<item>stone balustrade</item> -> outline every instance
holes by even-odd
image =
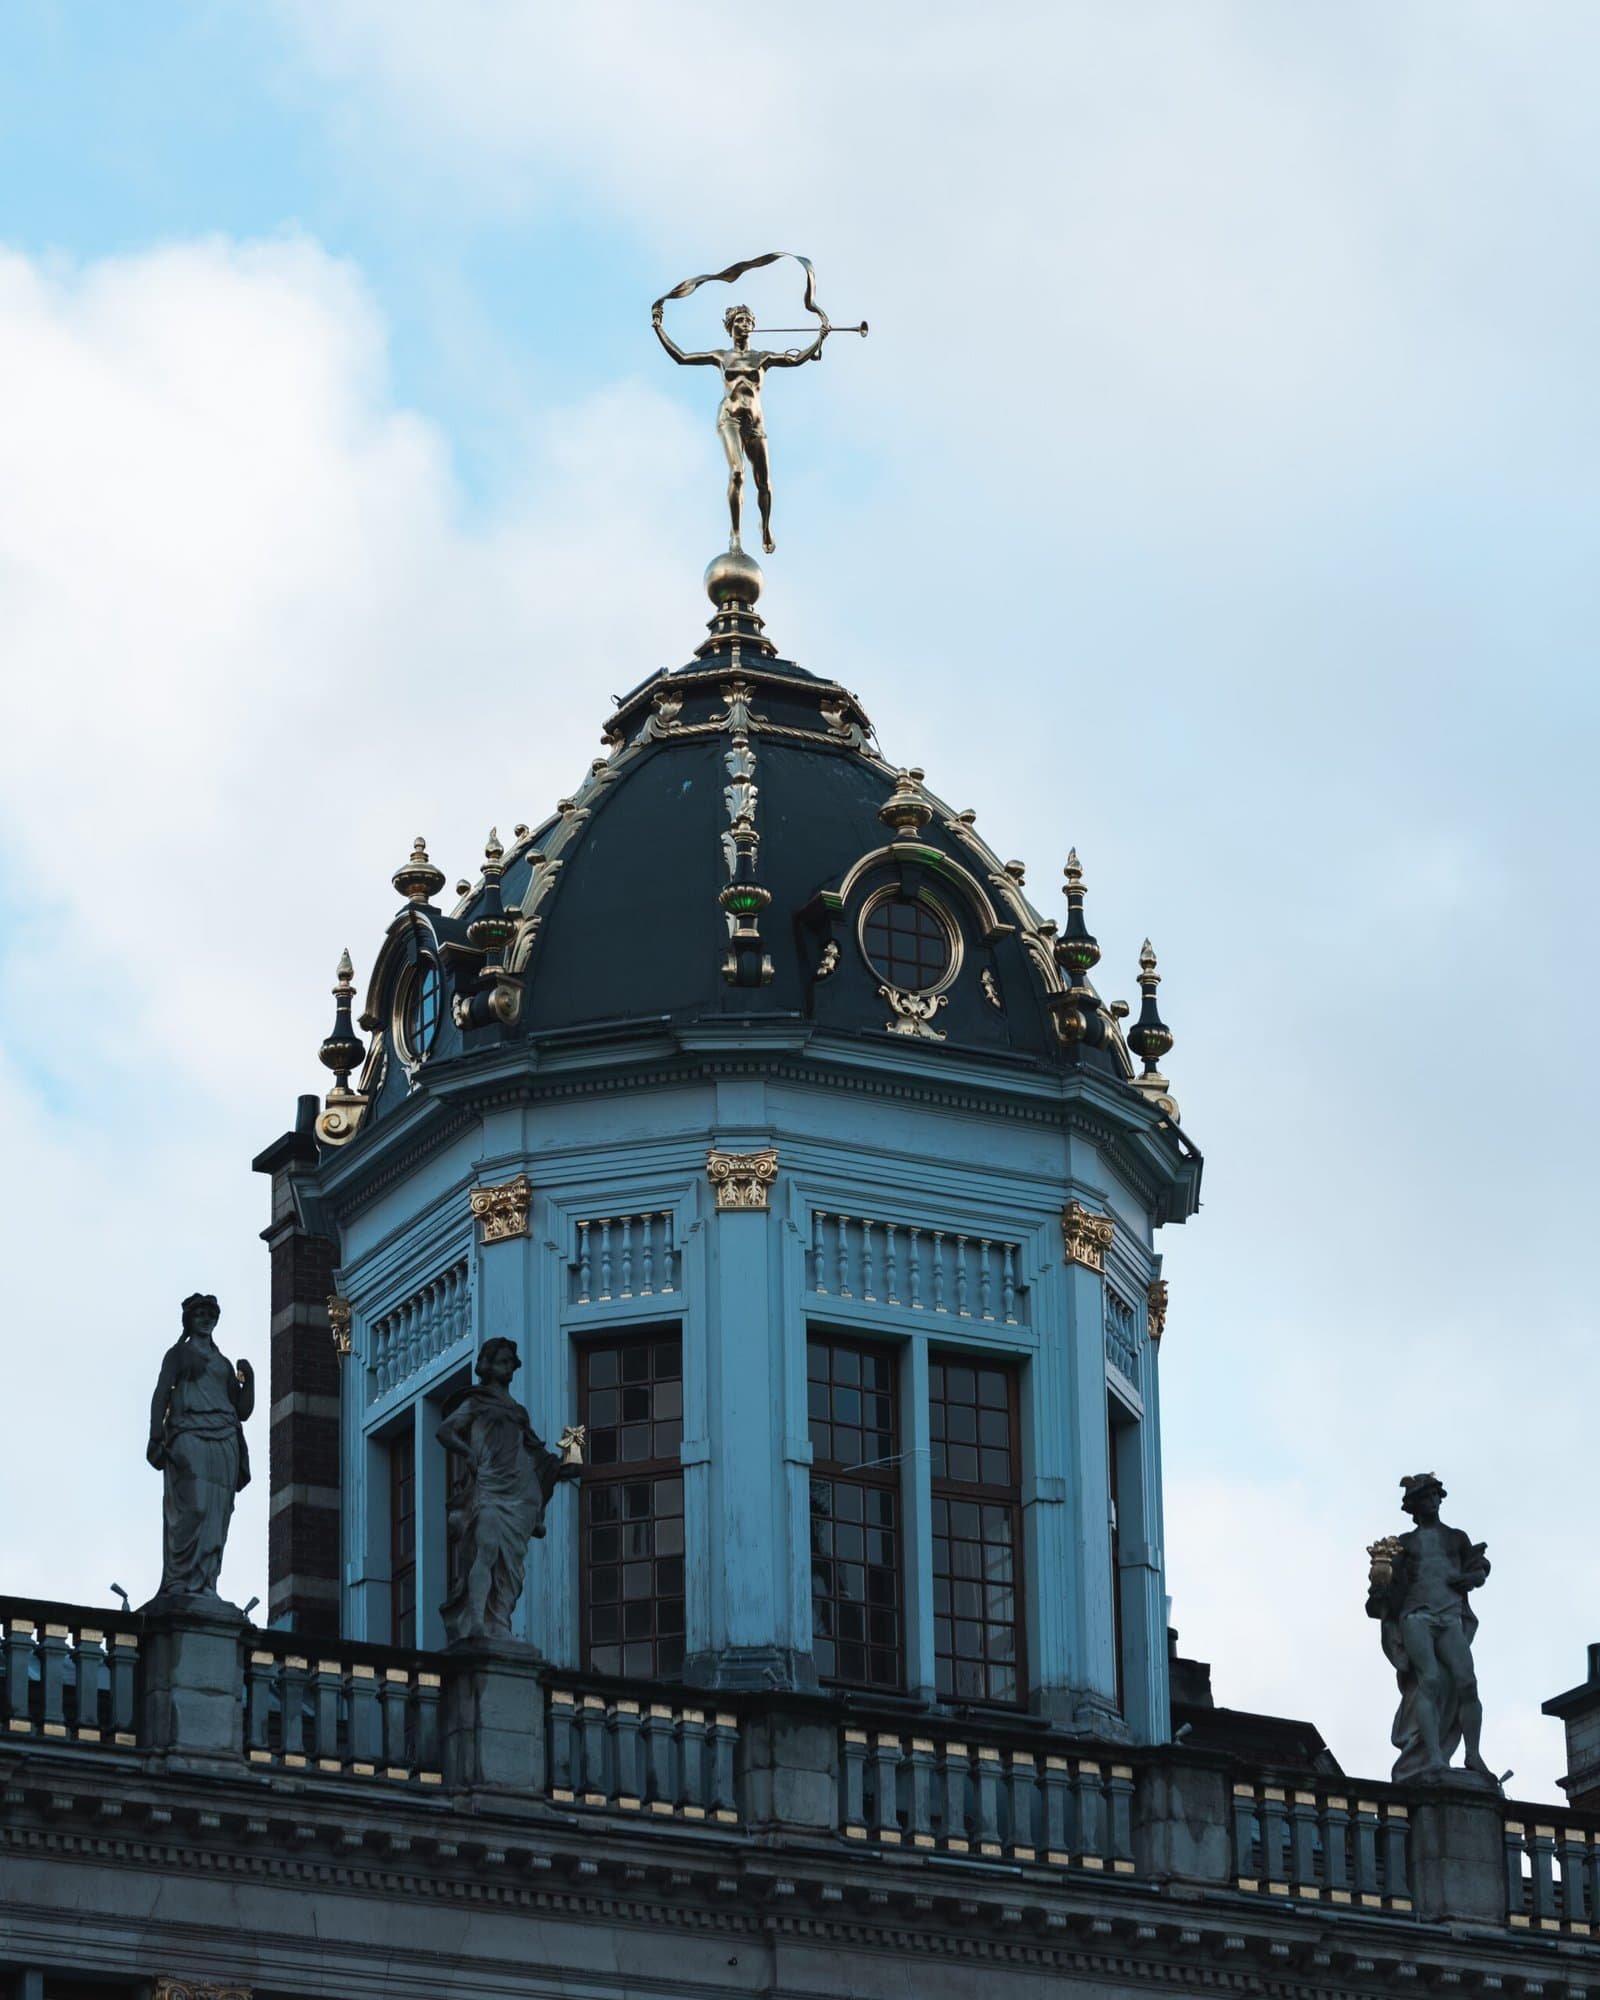
[[[342,1646],[308,1651],[293,1636],[268,1631],[248,1634],[244,1659],[245,1749],[248,1762],[286,1770],[437,1785],[442,1781],[440,1738],[441,1672],[413,1656],[402,1662],[374,1648]]]
[[[678,1249],[674,1235],[674,1220],[671,1211],[647,1211],[633,1214],[579,1219],[575,1225],[575,1240],[568,1266],[568,1303],[584,1304],[676,1293],[680,1287]]]
[[[1027,1323],[1027,1293],[1020,1245],[1011,1241],[946,1230],[903,1225],[819,1210],[812,1212],[808,1269],[809,1289],[820,1295],[1002,1325]]]
[[[0,1597],[0,1716],[6,1736],[64,1740],[78,1745],[137,1746],[139,1642],[125,1614],[111,1616],[82,1607]]]
[[[1511,1926],[1587,1936],[1600,1932],[1600,1827],[1591,1815],[1585,1825],[1573,1825],[1573,1815],[1544,1806],[1507,1804],[1503,1827],[1508,1919]]]
[[[1376,1788],[1341,1784],[1311,1789],[1261,1783],[1235,1783],[1232,1787],[1232,1848],[1236,1887],[1244,1892],[1347,1904],[1407,1914],[1414,1910],[1409,1874],[1410,1808],[1391,1795],[1375,1796]]]
[[[734,1825],[739,1824],[739,1721],[735,1712],[676,1699],[658,1700],[601,1694],[556,1684],[548,1692],[550,1797],[563,1804]]]
[[[1088,1744],[1021,1717],[949,1717],[779,1693],[706,1698],[680,1687],[603,1683],[549,1667],[523,1648],[404,1654],[356,1644],[309,1645],[293,1634],[247,1627],[234,1612],[149,1611],[111,1619],[84,1607],[0,1598],[0,1737],[37,1769],[111,1748],[137,1768],[197,1782],[258,1776],[316,1791],[323,1780],[369,1784],[395,1801],[431,1794],[431,1811],[518,1812],[534,1800],[613,1832],[667,1822],[752,1849],[789,1840],[960,1866],[1123,1881],[1134,1896],[1177,1887],[1188,1898],[1349,1906],[1423,1934],[1444,1923],[1556,1934],[1563,1947],[1592,1951],[1600,1937],[1600,1814],[1514,1803],[1459,1787],[1398,1787],[1249,1769],[1214,1751]],[[117,1765],[107,1760],[93,1782],[115,1788]]]
[[[846,1727],[841,1734],[840,1828],[846,1838],[989,1859],[1003,1858],[1131,1875],[1135,1871],[1131,1810],[1135,1787],[1133,1766],[1113,1759],[990,1740],[964,1727],[961,1737]]]

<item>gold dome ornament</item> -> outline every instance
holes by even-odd
[[[1086,984],[1087,976],[1102,956],[1097,942],[1085,925],[1084,910],[1086,887],[1076,848],[1072,848],[1065,865],[1063,892],[1069,906],[1066,928],[1052,942],[1052,952],[1065,983],[1065,992],[1051,995],[1049,1001],[1062,1039],[1069,1043],[1098,1044],[1105,1039],[1106,1025],[1095,992]]]
[[[894,793],[878,809],[878,817],[902,839],[916,840],[934,811],[920,788],[924,773],[920,768],[912,767],[897,771]]]
[[[392,875],[394,889],[412,903],[426,904],[443,888],[446,878],[443,872],[430,860],[423,835],[415,837],[411,857]]]
[[[1134,1085],[1165,1113],[1175,1126],[1181,1117],[1166,1078],[1159,1070],[1159,1061],[1174,1045],[1174,1037],[1160,1016],[1156,1000],[1156,989],[1160,983],[1156,956],[1148,937],[1141,947],[1138,981],[1142,994],[1141,1011],[1135,1024],[1125,1036],[1129,1048],[1144,1062],[1143,1074],[1134,1079]]]
[[[336,1075],[316,1125],[317,1134],[326,1144],[342,1144],[354,1135],[368,1101],[365,1096],[349,1087],[348,1076],[365,1059],[366,1049],[357,1032],[351,1015],[354,996],[353,964],[347,948],[340,955],[333,992],[337,1003],[333,1030],[319,1047],[319,1060]]]

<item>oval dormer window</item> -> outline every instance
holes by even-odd
[[[438,962],[429,957],[423,957],[408,971],[400,999],[398,1026],[402,1055],[412,1065],[425,1061],[432,1050],[441,1018],[443,997],[443,982]]]
[[[929,993],[948,983],[956,966],[956,932],[945,912],[929,899],[889,890],[879,894],[866,906],[861,923],[861,946],[870,966],[885,984],[903,993]]]

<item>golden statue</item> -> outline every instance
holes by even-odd
[[[759,330],[749,307],[735,303],[722,319],[733,345],[729,348],[685,353],[663,328],[665,302],[687,296],[705,282],[726,282],[791,254],[774,252],[683,282],[652,304],[652,326],[665,351],[680,365],[717,366],[723,379],[723,393],[717,416],[717,429],[729,467],[730,550],[741,551],[741,515],[746,460],[755,474],[764,552],[772,553],[770,467],[761,404],[761,381],[768,367],[795,367],[820,358],[827,335],[834,329],[815,301],[815,275],[807,258],[795,257],[807,273],[804,307],[815,315],[820,325],[808,348],[774,351],[751,347],[751,338]],[[865,321],[843,331],[868,332]],[[799,331],[787,328],[766,331]]]

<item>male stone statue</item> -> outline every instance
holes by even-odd
[[[1384,1652],[1396,1670],[1401,1697],[1391,1737],[1399,1753],[1392,1775],[1395,1782],[1444,1779],[1457,1746],[1465,1741],[1465,1770],[1449,1774],[1456,1781],[1499,1789],[1478,1748],[1482,1717],[1471,1651],[1478,1624],[1467,1597],[1488,1578],[1490,1567],[1483,1543],[1471,1543],[1465,1533],[1441,1523],[1438,1510],[1447,1492],[1433,1473],[1404,1477],[1402,1506],[1416,1525],[1408,1532],[1372,1544],[1367,1614],[1380,1620]]]
[[[162,1579],[155,1603],[174,1598],[201,1598],[220,1604],[217,1586],[236,1493],[249,1482],[250,1472],[243,1426],[254,1410],[254,1373],[245,1359],[231,1365],[212,1342],[220,1311],[215,1296],[195,1294],[183,1301],[181,1337],[165,1354],[152,1403],[147,1459],[164,1474]]]
[[[493,1338],[483,1344],[476,1363],[477,1386],[466,1389],[448,1405],[436,1435],[447,1452],[458,1455],[464,1465],[447,1516],[452,1550],[459,1549],[458,1586],[441,1608],[449,1641],[509,1640],[512,1616],[523,1588],[528,1540],[545,1536],[545,1508],[559,1481],[580,1475],[582,1466],[547,1448],[532,1428],[527,1411],[508,1391],[521,1362],[518,1349],[511,1339]]]

